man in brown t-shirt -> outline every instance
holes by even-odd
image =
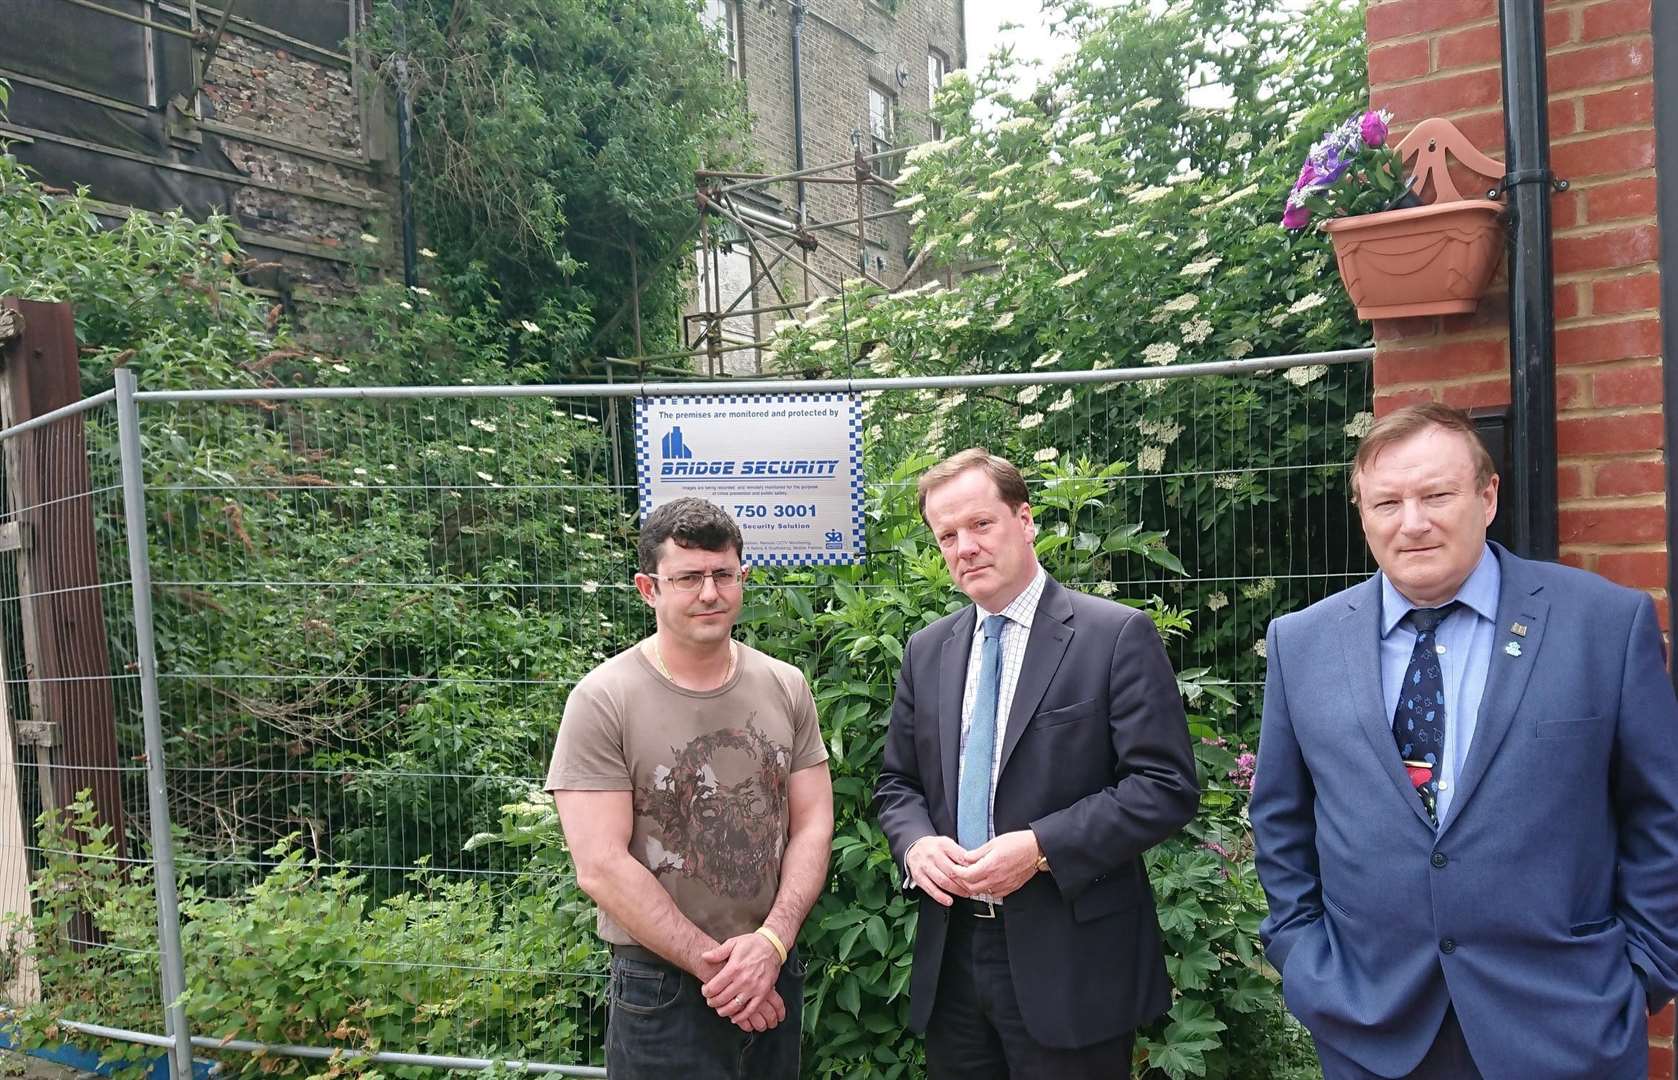
[[[740,529],[722,509],[698,498],[667,503],[648,516],[640,532],[636,586],[657,619],[655,635],[601,664],[578,683],[567,702],[545,787],[553,793],[580,885],[599,905],[599,932],[613,950],[606,1067],[614,1080],[723,1077],[797,1078],[803,969],[793,948],[800,926],[825,883],[833,826],[831,785],[812,695],[800,671],[732,639],[745,574]]]

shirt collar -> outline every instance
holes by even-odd
[[[1039,563],[1031,581],[1019,595],[999,612],[992,612],[975,603],[978,614],[976,622],[976,633],[981,630],[985,618],[993,614],[1001,614],[1011,621],[1028,629],[1032,626],[1033,618],[1046,582],[1046,573]]]
[[[1497,558],[1487,544],[1475,568],[1453,598],[1488,621],[1495,621],[1500,589],[1500,573]],[[1405,616],[1417,607],[1401,594],[1382,571],[1380,575],[1382,604],[1381,613],[1381,637],[1386,638]]]

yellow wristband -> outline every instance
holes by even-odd
[[[757,928],[754,932],[763,937],[773,946],[779,957],[781,962],[785,963],[788,958],[788,950],[775,932],[766,925]]]

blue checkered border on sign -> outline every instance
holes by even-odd
[[[848,454],[851,471],[850,495],[852,526],[850,551],[837,553],[751,552],[748,561],[755,566],[846,565],[861,561],[866,548],[865,529],[861,399],[859,395],[838,393],[818,394],[786,393],[782,394],[722,395],[683,395],[658,398],[681,405],[742,404],[757,402],[786,404],[842,402],[848,406]],[[634,427],[639,515],[644,520],[651,510],[651,464],[648,407],[653,398],[636,397]]]
[[[648,407],[651,399],[643,396],[634,399],[634,431],[639,511],[639,518],[644,521],[651,510],[651,460],[648,429]]]

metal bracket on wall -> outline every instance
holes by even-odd
[[[1509,190],[1523,184],[1534,183],[1549,185],[1557,195],[1568,191],[1571,185],[1570,181],[1556,176],[1551,170],[1531,170],[1513,171],[1505,174],[1494,187],[1489,190],[1486,197],[1491,200],[1498,200]]]

